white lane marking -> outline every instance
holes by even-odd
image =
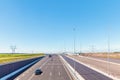
[[[46,63],[50,60],[49,59],[43,64],[38,68],[42,68],[45,64],[48,64]],[[34,74],[33,72],[32,76],[27,80],[31,80],[33,78]]]
[[[71,80],[73,80],[71,77],[70,74],[73,76],[74,80],[86,80],[77,71],[74,70],[74,68],[69,63],[67,63],[67,61],[62,56],[59,56],[63,62],[64,62],[62,63],[65,70],[65,69],[69,77],[70,77]],[[67,67],[65,68],[65,66]],[[68,69],[66,70],[66,68]],[[69,69],[69,72],[68,72]],[[70,72],[70,74],[69,73]],[[64,63],[64,64],[63,64]]]
[[[119,63],[116,63],[108,61],[98,59],[87,57],[82,56],[78,55],[80,56],[78,57],[85,58],[97,61],[108,63],[108,62],[115,65],[120,65]]]
[[[35,63],[39,61],[39,60],[40,59],[36,60],[33,62],[27,65],[26,65],[19,69],[5,76],[1,78],[0,79],[1,80],[6,80],[11,77],[23,70],[27,68]]]
[[[61,74],[59,71],[58,75],[60,76]]]
[[[19,78],[15,79],[18,80],[19,80]]]
[[[49,75],[52,76],[52,72],[50,72]]]
[[[60,61],[62,62],[62,66],[63,66],[68,76],[69,76],[70,80],[73,80],[71,75],[69,74],[68,70],[66,70],[65,64],[61,59]],[[58,57],[63,58],[61,56]],[[63,77],[62,76],[62,78],[63,78]]]
[[[32,67],[27,70],[22,74],[13,80],[17,80],[15,79],[20,78],[20,80],[25,76],[26,75],[28,75],[28,72],[32,72],[33,71],[33,67]],[[38,63],[41,61],[39,61],[33,66],[38,66]],[[46,58],[45,60],[47,60]],[[42,60],[42,62],[43,62],[43,61]],[[24,73],[24,76],[23,75]],[[32,74],[31,73],[31,75],[32,75]]]
[[[67,57],[81,64],[90,68],[95,71],[100,73],[114,80],[120,80],[120,79],[115,77],[111,75],[109,75],[106,73],[96,68],[90,66],[78,60],[68,56]]]
[[[40,66],[39,68],[41,68],[46,64],[48,64],[46,63],[50,60],[48,59],[45,63]]]

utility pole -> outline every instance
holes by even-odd
[[[64,40],[64,53],[66,53],[66,44]]]
[[[82,45],[80,43],[80,55],[82,52]]]
[[[110,75],[110,59],[109,55],[111,50],[110,49],[110,29],[108,29],[108,38],[107,42],[108,48],[107,59],[108,63],[107,67],[108,75]]]
[[[12,52],[12,54],[15,53],[16,48],[17,50],[16,46],[10,46],[10,48]]]
[[[77,29],[73,28],[73,37],[74,49],[74,55],[76,55],[76,30]],[[76,77],[76,69],[75,65],[76,65],[74,60],[74,74]]]
[[[76,30],[77,29],[73,28],[74,34],[74,54],[76,54]]]
[[[90,45],[89,47],[89,51],[90,53],[94,53],[95,51],[95,46],[94,45]]]
[[[96,52],[95,51],[95,46],[93,45],[92,44],[91,49],[92,53]]]

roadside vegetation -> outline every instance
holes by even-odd
[[[30,54],[26,53],[28,54],[22,53],[20,53],[16,54],[18,53],[13,54],[7,53],[0,53],[0,64],[2,64],[16,61],[21,60],[32,58],[39,57],[45,55],[43,53],[35,54]]]
[[[109,56],[108,53],[89,53],[81,54],[79,55],[85,56],[96,57],[105,58],[109,57],[110,58],[116,59],[120,59],[120,52],[116,52],[112,53],[109,53]]]

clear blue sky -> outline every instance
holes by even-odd
[[[76,50],[79,51],[81,46],[82,51],[89,51],[91,50],[91,46],[94,46],[95,50],[98,51],[105,51],[107,48],[107,42],[108,32],[110,35],[111,50],[120,50],[120,0],[0,0],[0,52],[10,52],[10,46],[12,45],[16,45],[17,47],[17,52],[32,52],[30,51],[39,52],[59,52],[64,50],[65,47],[67,51],[73,51],[73,35],[74,33],[73,28],[76,28]]]

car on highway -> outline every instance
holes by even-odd
[[[39,75],[42,74],[42,70],[40,69],[36,69],[35,71],[35,75]]]
[[[52,55],[49,55],[49,57],[52,57]]]

